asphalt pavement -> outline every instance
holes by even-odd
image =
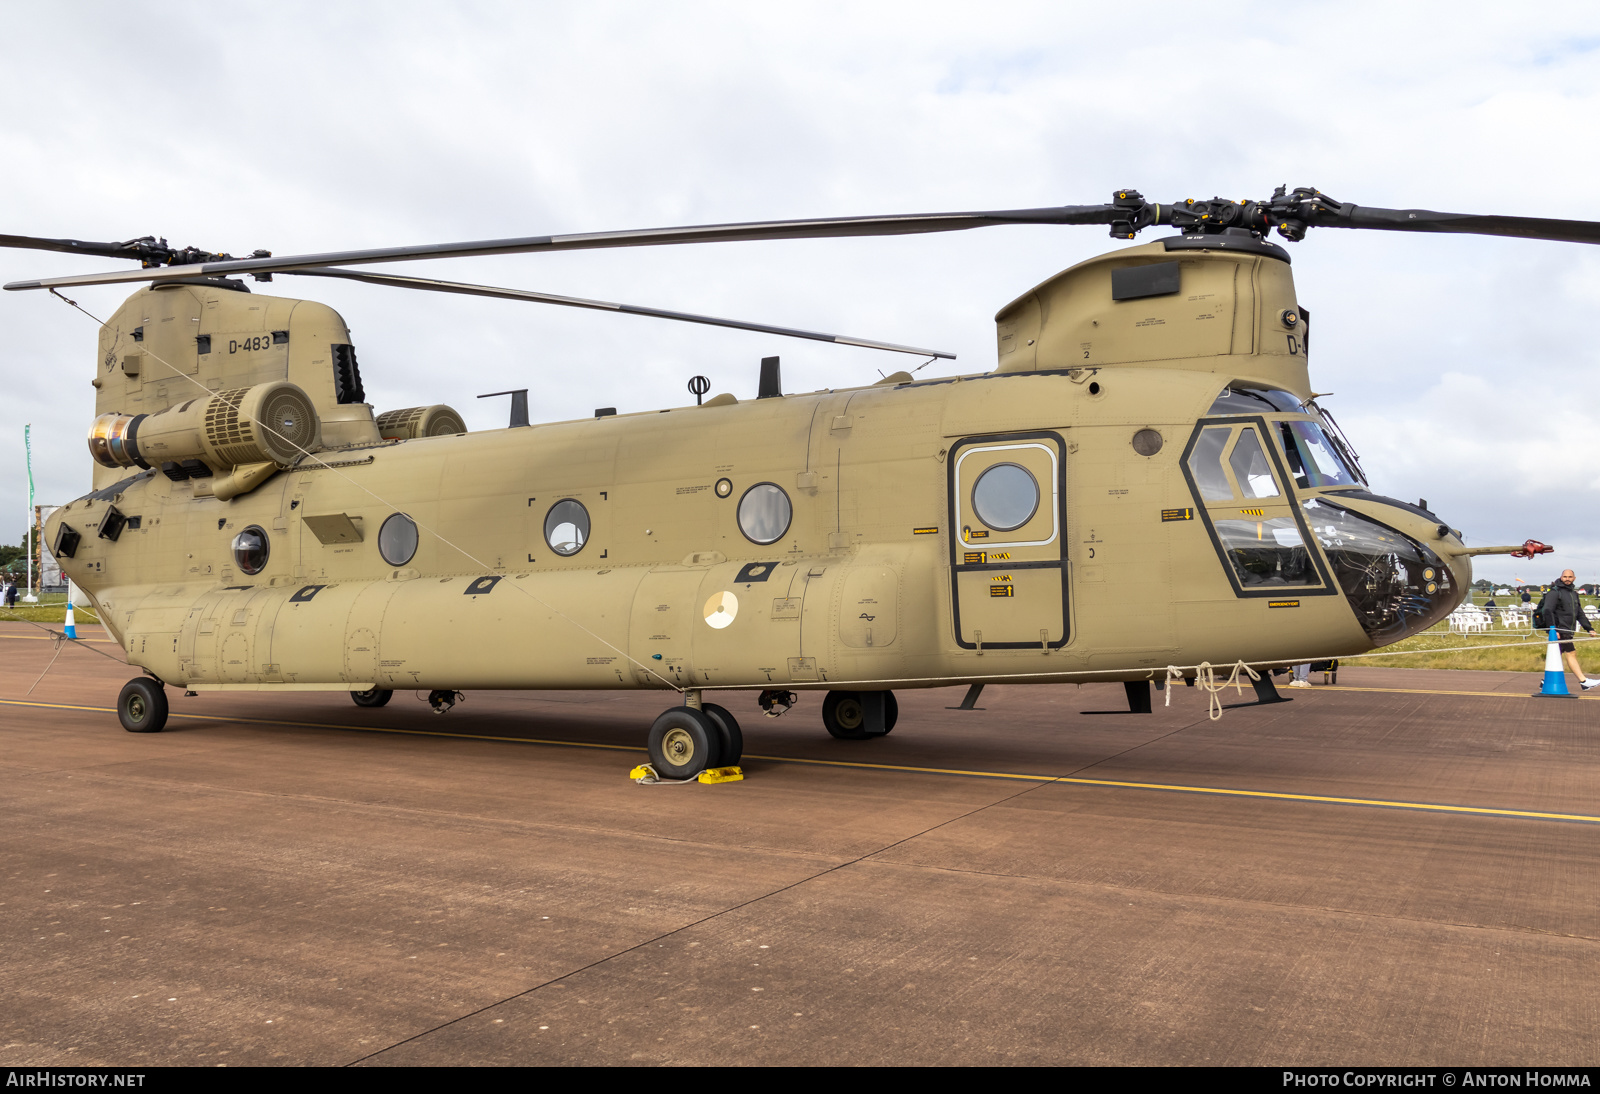
[[[1292,691],[1289,704],[1233,706],[1214,722],[1198,689],[1156,693],[1153,714],[1086,714],[1126,707],[1120,685],[988,687],[973,711],[957,711],[964,688],[900,692],[897,728],[877,741],[835,741],[823,731],[815,692],[782,718],[763,718],[750,692],[722,698],[745,728],[744,782],[643,786],[628,780],[665,693],[475,693],[442,717],[409,692],[372,711],[337,693],[170,694],[173,718],[163,734],[124,733],[113,705],[130,672],[105,640],[59,648],[36,627],[0,622],[0,1065],[911,1064],[1595,1065],[1600,990],[1600,698],[1532,699],[1540,674],[1344,667],[1337,686]]]

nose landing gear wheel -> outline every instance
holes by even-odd
[[[367,708],[380,708],[389,702],[393,694],[392,690],[383,689],[375,687],[366,691],[360,692],[352,692],[351,697],[357,706]]]
[[[871,698],[860,692],[830,691],[824,701],[822,714],[825,727],[836,739],[859,740],[885,735],[894,727],[898,716],[898,706],[893,693],[888,691],[877,693]],[[875,699],[880,694],[883,702],[882,728],[876,732],[872,730],[867,704]]]
[[[676,707],[668,710],[657,718],[647,739],[650,762],[660,777],[675,779],[691,779],[708,768],[720,765],[721,731],[711,717],[701,711],[686,707]]]
[[[126,731],[143,733],[161,731],[168,716],[168,702],[161,682],[142,677],[128,681],[120,692],[117,707],[120,722]]]

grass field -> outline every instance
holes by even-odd
[[[13,608],[0,608],[0,620],[25,621],[60,625],[64,623],[66,597],[64,593],[40,594],[40,603],[32,605],[22,603],[19,595],[19,603]],[[75,622],[90,623],[99,621],[92,610],[75,604]]]
[[[1524,633],[1506,632],[1466,635],[1433,630],[1416,635],[1378,651],[1386,655],[1341,659],[1341,665],[1388,668],[1430,668],[1538,672],[1543,672],[1546,643]],[[1600,641],[1586,642],[1580,640],[1577,644],[1580,664],[1588,673],[1600,675]],[[1505,643],[1528,641],[1529,645],[1506,648]],[[1496,646],[1501,648],[1460,648]]]
[[[1383,649],[1384,656],[1355,657],[1341,660],[1341,664],[1368,667],[1461,669],[1542,672],[1546,645],[1526,632],[1495,630],[1480,634],[1457,634],[1437,627]],[[14,609],[0,609],[0,620],[22,620],[59,626],[65,622],[65,594],[44,594],[39,605],[19,605]],[[1600,676],[1600,642],[1578,642],[1579,661],[1586,671]],[[80,624],[97,622],[91,610],[76,606],[75,617]],[[1586,613],[1600,625],[1600,608],[1586,603]],[[1529,642],[1526,646],[1506,648],[1506,643]],[[1481,604],[1486,596],[1475,593],[1474,601]],[[1458,647],[1501,647],[1462,649]]]

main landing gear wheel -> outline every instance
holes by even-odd
[[[366,691],[349,693],[355,704],[364,708],[378,708],[388,704],[393,694],[392,690],[374,687]]]
[[[709,717],[717,728],[720,737],[717,762],[713,766],[722,767],[737,766],[741,761],[743,744],[742,731],[737,721],[729,711],[720,705],[702,702],[701,711]]]
[[[824,700],[822,713],[824,724],[830,734],[837,739],[856,740],[885,735],[894,727],[898,716],[897,701],[891,691],[868,693],[841,691],[830,691]],[[869,726],[870,715],[866,705],[881,695],[883,704],[882,729],[874,733]]]
[[[687,707],[675,707],[661,714],[652,726],[648,740],[649,760],[659,776],[674,779],[691,779],[710,767],[719,766],[722,731],[714,720],[705,712]]]
[[[163,685],[158,681],[145,677],[141,677],[129,681],[120,692],[117,707],[119,719],[124,729],[130,732],[158,732],[162,730],[168,716],[168,704]]]

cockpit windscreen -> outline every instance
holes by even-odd
[[[1361,480],[1347,464],[1337,447],[1318,423],[1310,421],[1284,421],[1279,423],[1281,437],[1291,472],[1298,486],[1304,488],[1361,485]]]

